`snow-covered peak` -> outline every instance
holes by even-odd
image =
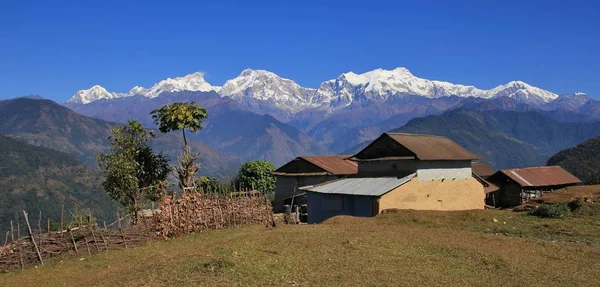
[[[112,99],[121,97],[125,96],[123,94],[108,92],[103,86],[95,85],[88,89],[82,90],[75,93],[68,101],[68,103],[77,103],[86,104],[97,100],[106,99]]]
[[[267,101],[276,107],[282,110],[293,112],[306,108],[310,106],[310,99],[316,90],[302,87],[295,82],[289,79],[283,78],[274,73],[264,70],[245,69],[238,77],[228,80],[223,86],[219,93],[223,96],[227,96],[242,102],[257,100]]]
[[[136,86],[131,89],[130,90],[127,94],[129,96],[131,96],[143,94],[148,90],[143,87],[139,86]]]
[[[557,99],[559,96],[553,93],[530,85],[524,82],[520,81],[512,81],[504,85],[501,85],[488,91],[488,95],[491,97],[500,97],[504,96],[508,97],[513,98],[519,101],[538,104],[546,103],[553,100]]]
[[[214,87],[205,81],[203,73],[196,72],[182,77],[168,78],[159,82],[154,85],[149,89],[144,89],[140,87],[133,88],[135,89],[138,88],[137,92],[142,95],[146,97],[153,98],[158,96],[164,92],[194,91],[200,91],[205,92],[210,91],[214,91],[219,89],[219,87]]]
[[[406,68],[401,67],[391,70],[377,69],[360,74],[349,72],[342,74],[338,78],[324,82],[319,88],[313,102],[320,105],[324,103],[333,109],[349,105],[355,102],[363,103],[371,101],[382,102],[391,97],[414,96],[420,96],[430,98],[435,98],[451,96],[468,97],[493,98],[504,96],[525,102],[537,104],[545,103],[556,99],[558,95],[530,85],[521,81],[513,81],[489,90],[485,90],[470,86],[457,84],[441,81],[424,79],[415,76]]]
[[[336,79],[324,82],[319,88],[314,100],[329,103],[332,107],[348,105],[355,101],[383,101],[392,96],[404,96],[409,95],[422,96],[430,98],[435,98],[454,95],[461,96],[465,96],[487,97],[484,91],[471,86],[459,85],[440,81],[436,81],[424,79],[414,76],[409,70],[403,67],[399,67],[392,70],[377,69],[360,74],[352,72],[344,73]]]

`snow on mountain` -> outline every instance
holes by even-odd
[[[316,90],[302,87],[295,82],[289,79],[282,78],[271,72],[263,70],[258,70],[246,69],[237,77],[229,80],[225,83],[220,91],[220,95],[230,97],[241,102],[256,100],[268,101],[278,108],[290,112],[296,112],[306,108],[311,107],[311,98],[314,94]]]
[[[485,90],[470,86],[420,78],[413,75],[408,69],[400,67],[392,70],[377,69],[361,74],[350,72],[342,74],[338,78],[323,82],[318,89],[304,88],[292,80],[283,78],[269,71],[246,69],[238,77],[228,80],[222,87],[214,86],[205,81],[203,74],[198,72],[181,77],[171,78],[160,81],[148,89],[138,86],[134,87],[126,94],[109,92],[99,86],[95,86],[87,90],[78,91],[69,101],[69,103],[87,103],[101,99],[110,99],[138,95],[150,98],[154,98],[165,92],[194,91],[216,91],[222,96],[230,97],[249,107],[256,107],[256,101],[278,110],[293,114],[304,109],[317,107],[333,111],[352,104],[368,104],[372,102],[382,102],[391,97],[416,96],[435,98],[452,96],[488,98],[503,97],[509,97],[518,101],[538,105],[545,104],[559,98],[556,94],[530,85],[520,81],[513,81],[489,90]]]
[[[159,96],[163,92],[196,91],[200,91],[204,92],[211,91],[219,91],[220,87],[211,85],[205,81],[203,73],[196,72],[182,77],[168,78],[166,80],[162,80],[155,84],[149,89],[139,86],[135,86],[127,93],[121,93],[109,92],[104,88],[98,85],[96,85],[89,89],[76,92],[68,101],[68,103],[79,103],[86,104],[96,100],[107,99],[112,99],[140,95],[145,97],[152,98]]]
[[[215,87],[211,85],[204,79],[204,75],[199,72],[194,72],[196,73],[189,74],[183,77],[168,78],[157,83],[149,89],[145,89],[142,87],[134,87],[130,93],[130,95],[138,94],[149,98],[153,98],[158,96],[164,92],[195,91],[207,92],[210,91],[218,91],[221,87]]]
[[[334,107],[348,105],[357,100],[385,101],[392,96],[414,95],[435,98],[454,95],[465,96],[489,97],[484,91],[471,86],[458,85],[446,82],[429,80],[416,77],[406,68],[399,67],[393,70],[378,69],[361,74],[357,74],[352,72],[344,73],[336,79],[330,80],[321,84],[313,101],[318,102],[325,102]]]
[[[108,92],[103,86],[95,85],[90,88],[86,90],[81,90],[75,93],[68,101],[68,103],[77,103],[86,104],[97,100],[106,99],[111,99],[118,98],[126,96],[125,94],[116,93],[112,92]]]
[[[513,98],[519,101],[537,104],[544,103],[556,99],[558,95],[527,84],[519,81],[514,81],[489,90],[480,89],[473,86],[469,86],[440,81],[423,79],[415,76],[407,69],[401,67],[393,70],[378,69],[361,74],[351,72],[345,73],[335,79],[322,83],[313,99],[313,105],[321,105],[325,103],[333,109],[349,105],[354,102],[374,101],[379,102],[386,101],[389,97],[414,96],[421,96],[429,98],[435,98],[451,96],[467,97],[492,98],[504,96]]]
[[[541,104],[549,102],[558,98],[559,96],[553,93],[530,85],[521,81],[512,81],[504,85],[501,85],[486,92],[491,97],[500,97],[504,96],[515,99],[520,102],[523,102],[537,104]]]

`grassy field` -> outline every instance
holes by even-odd
[[[166,242],[152,242],[142,246],[88,257],[59,259],[44,266],[0,275],[0,286],[181,286],[214,285],[304,285],[386,286],[412,285],[488,286],[495,283],[510,286],[597,286],[600,281],[600,218],[572,216],[562,219],[541,219],[522,213],[493,210],[459,212],[427,212],[405,211],[368,218],[338,217],[320,225],[280,226],[273,229],[257,226],[212,231],[190,235]]]

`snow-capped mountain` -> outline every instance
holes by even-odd
[[[352,104],[354,102],[362,102],[367,101],[382,102],[391,97],[412,96],[421,96],[429,98],[435,98],[453,96],[468,97],[491,98],[505,96],[521,101],[538,104],[556,99],[558,95],[529,85],[523,82],[515,81],[497,87],[490,90],[484,90],[469,86],[419,78],[415,76],[406,68],[397,68],[393,70],[378,69],[361,74],[351,72],[345,73],[335,79],[322,83],[313,99],[313,104],[320,105],[327,102],[329,107],[334,109]]]
[[[323,82],[318,89],[302,87],[292,80],[283,78],[269,71],[246,69],[237,77],[226,81],[223,87],[213,86],[204,79],[204,74],[197,72],[182,77],[170,78],[160,81],[148,89],[138,86],[134,87],[127,94],[110,92],[100,86],[95,86],[87,90],[78,91],[68,102],[86,104],[99,99],[111,99],[139,95],[150,98],[158,97],[161,93],[185,91],[214,91],[225,97],[229,97],[250,108],[261,106],[260,110],[277,110],[292,114],[310,108],[316,108],[329,111],[334,111],[350,105],[365,105],[384,102],[391,97],[419,96],[433,99],[452,96],[485,98],[508,97],[524,103],[539,105],[546,104],[558,98],[557,94],[535,87],[520,81],[513,81],[489,90],[480,89],[476,87],[420,78],[415,76],[406,68],[398,68],[391,70],[378,69],[360,74],[347,72],[334,79]]]
[[[76,103],[87,104],[91,102],[103,99],[113,99],[128,96],[125,94],[109,92],[103,87],[98,85],[95,85],[90,88],[85,90],[81,90],[75,93],[68,101],[68,103]]]
[[[289,79],[282,78],[271,72],[263,70],[258,70],[246,69],[237,77],[227,81],[220,90],[220,94],[234,99],[239,102],[245,103],[254,100],[268,101],[276,108],[289,112],[296,112],[312,106],[311,99],[316,90],[302,87],[295,82]]]
[[[559,96],[553,93],[530,85],[521,81],[512,81],[504,85],[501,85],[497,87],[490,90],[486,91],[488,97],[507,97],[512,98],[520,102],[532,104],[538,104],[536,105],[547,103],[558,98]]]
[[[77,103],[86,104],[97,100],[106,99],[111,99],[127,97],[136,95],[140,95],[145,97],[152,98],[159,96],[163,92],[196,91],[200,91],[204,92],[211,91],[219,91],[220,87],[211,85],[204,79],[204,75],[200,72],[196,72],[182,77],[170,78],[162,80],[155,84],[149,89],[139,86],[135,86],[127,93],[121,93],[109,92],[104,88],[98,85],[96,85],[89,89],[79,91],[67,101],[70,103]]]
[[[127,95],[141,95],[149,98],[153,98],[158,96],[164,92],[196,91],[206,92],[211,91],[218,91],[220,87],[213,86],[206,81],[203,74],[199,72],[196,72],[182,77],[170,78],[160,81],[152,86],[149,90],[138,86],[133,88]]]

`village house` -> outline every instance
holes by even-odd
[[[462,210],[483,209],[485,196],[483,185],[473,176],[471,164],[477,157],[446,137],[400,133],[385,133],[354,156],[345,159],[357,163],[357,173],[353,175],[300,187],[299,190],[306,193],[306,198],[309,223],[317,223],[337,215],[373,216],[387,209],[444,210]]]
[[[276,176],[276,185],[274,207],[274,212],[282,212],[284,203],[298,205],[306,202],[306,193],[298,189],[303,186],[318,184],[331,181],[339,178],[343,178],[357,175],[357,163],[349,160],[350,155],[332,155],[330,156],[304,156],[298,157],[279,168],[272,174]]]
[[[500,170],[487,179],[500,187],[500,188],[486,197],[486,204],[496,207],[511,207],[519,205],[533,198],[536,198],[547,192],[551,192],[558,189],[574,185],[581,184],[580,180],[569,172],[558,166],[544,166],[540,167],[534,167]]]

